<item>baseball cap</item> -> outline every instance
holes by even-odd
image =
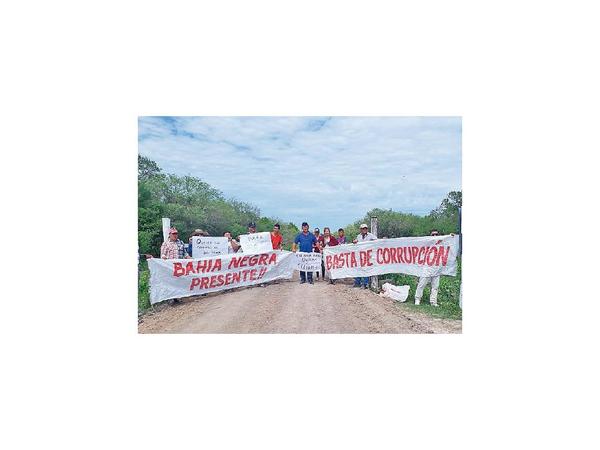
[[[303,222],[302,225],[302,227],[307,226],[308,228],[308,223],[307,222]]]
[[[314,230],[316,232],[320,232],[320,230],[317,226]]]
[[[364,223],[360,225],[360,228],[368,228],[367,224]]]
[[[172,227],[171,229],[170,227],[169,234],[173,234],[174,233],[178,234],[178,230],[176,228]]]
[[[249,222],[248,224],[248,228],[256,228],[256,224],[253,222]]]

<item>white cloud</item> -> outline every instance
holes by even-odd
[[[263,214],[299,223],[305,220],[316,226],[340,227],[353,221],[375,207],[424,214],[437,206],[449,191],[461,188],[461,118],[401,117],[182,117],[165,118],[142,117],[139,121],[139,152],[157,162],[165,171],[182,175],[188,174],[201,178],[231,197],[250,202],[258,206]]]

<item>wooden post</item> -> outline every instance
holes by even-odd
[[[378,231],[377,227],[378,223],[378,218],[376,217],[371,217],[371,233],[377,237],[378,237]],[[377,292],[379,291],[379,287],[378,276],[372,276],[371,279],[371,288]]]

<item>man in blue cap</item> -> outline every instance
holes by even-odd
[[[302,252],[311,253],[313,249],[313,246],[317,241],[316,237],[311,233],[309,231],[309,227],[308,223],[304,222],[302,224],[302,232],[297,235],[294,241],[292,252],[296,252],[298,249]],[[313,276],[312,272],[308,272],[300,271],[301,284],[305,284],[307,277],[309,284],[313,284]]]

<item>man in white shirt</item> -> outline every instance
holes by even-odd
[[[367,224],[362,223],[360,227],[360,234],[357,235],[356,239],[353,240],[353,243],[356,244],[362,242],[377,240],[377,239],[372,233],[368,232],[368,228]],[[369,277],[354,277],[354,287],[360,288],[362,284],[363,289],[368,289]]]
[[[420,277],[419,282],[416,289],[415,298],[415,305],[419,305],[423,294],[424,289],[428,283],[431,283],[430,304],[436,307],[438,306],[437,301],[438,290],[440,281],[440,276],[436,276],[432,277]],[[430,235],[433,236],[439,236],[438,230],[432,229]]]

